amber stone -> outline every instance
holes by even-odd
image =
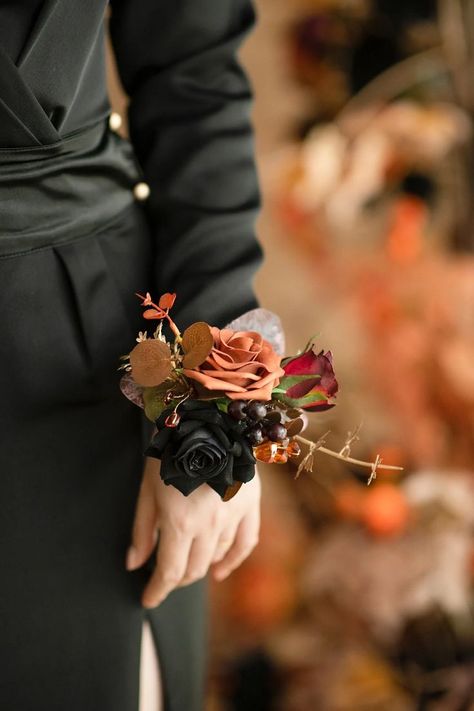
[[[301,454],[301,449],[298,443],[294,440],[291,440],[286,449],[286,451],[289,457],[294,457],[299,456],[300,452]]]
[[[279,447],[276,454],[275,455],[274,459],[274,463],[286,463],[288,459],[288,454],[287,456],[286,448],[280,447]]]
[[[257,459],[266,463],[286,463],[289,457],[297,457],[300,453],[300,448],[297,442],[291,440],[288,445],[276,442],[267,441],[253,448],[254,454]]]
[[[254,454],[257,459],[266,463],[273,463],[277,454],[278,450],[278,444],[275,442],[268,442],[268,441],[254,447]]]

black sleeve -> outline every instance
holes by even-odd
[[[145,204],[151,223],[156,247],[152,288],[154,298],[167,291],[178,293],[172,313],[181,330],[197,319],[220,327],[247,310],[259,306],[253,284],[254,275],[264,257],[263,249],[255,234],[255,222],[261,206],[261,195],[254,151],[254,136],[251,115],[253,91],[250,81],[235,53],[256,22],[256,12],[251,0],[111,0],[110,34],[122,83],[130,99],[128,111],[129,136],[151,193]]]

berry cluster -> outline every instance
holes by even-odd
[[[232,400],[228,406],[227,412],[234,419],[242,423],[244,427],[244,434],[251,445],[256,446],[267,440],[278,442],[283,442],[287,437],[287,429],[281,422],[281,413],[276,409],[269,409],[265,403],[257,400],[246,401],[244,400]]]

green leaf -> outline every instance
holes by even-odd
[[[306,374],[302,375],[283,376],[280,381],[277,387],[278,390],[282,390],[285,392],[291,387],[297,384],[306,380],[318,380],[321,376],[318,374]]]
[[[216,402],[218,408],[224,412],[227,412],[229,401],[227,398],[217,398],[215,402]]]
[[[170,387],[170,383],[165,381],[165,382],[157,386],[143,388],[143,392],[144,410],[147,417],[149,419],[153,422],[158,418],[163,410],[167,408],[172,407],[180,400],[178,399],[174,399],[169,403],[165,404],[164,400],[166,393]]]
[[[304,407],[304,405],[308,405],[316,401],[325,401],[328,399],[326,394],[322,393],[318,391],[312,391],[304,397],[298,398],[293,398],[289,397],[284,393],[277,393],[275,396],[276,399],[281,401],[293,407]]]
[[[144,409],[146,417],[153,422],[158,418],[165,406],[162,395],[161,398],[155,388],[144,388],[143,393]]]

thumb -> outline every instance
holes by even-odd
[[[153,481],[150,475],[150,467],[145,465],[145,469],[142,480],[136,506],[130,547],[128,549],[126,559],[126,570],[133,570],[144,564],[151,554],[157,541],[157,511]]]

